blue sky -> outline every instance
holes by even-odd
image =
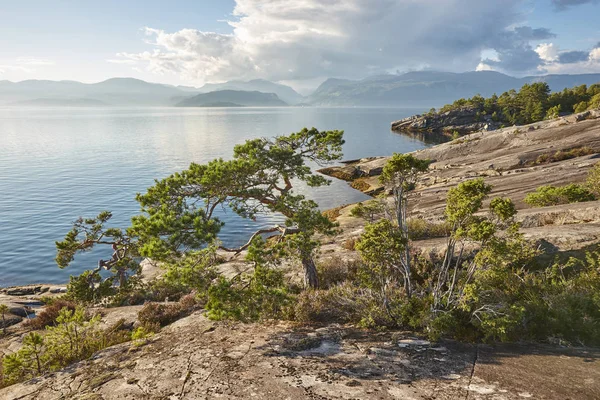
[[[513,75],[558,73],[600,72],[600,29],[600,3],[595,0],[307,0],[220,0],[145,1],[31,0],[26,1],[0,0],[0,78],[16,81],[28,79],[76,80],[94,82],[116,76],[130,76],[157,82],[198,86],[204,83],[236,79],[264,78],[291,84],[299,88],[311,88],[327,77],[361,78],[372,74],[420,69],[463,71],[478,69],[493,69]]]

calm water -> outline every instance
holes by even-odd
[[[423,110],[393,109],[330,108],[326,109],[298,108],[189,109],[175,108],[116,109],[28,109],[0,108],[0,287],[42,282],[53,283],[67,282],[69,274],[77,274],[96,265],[98,257],[107,257],[106,253],[87,253],[66,270],[59,270],[53,260],[55,253],[54,241],[62,239],[77,216],[94,216],[104,209],[113,211],[113,226],[127,227],[129,218],[139,210],[133,196],[153,184],[153,180],[185,168],[193,161],[204,162],[217,157],[231,158],[232,146],[250,138],[291,133],[305,126],[313,126],[319,129],[344,129],[346,142],[343,155],[347,159],[411,151],[424,147],[420,141],[391,133],[389,127],[391,121]],[[327,188],[308,192],[324,209],[364,199],[364,195],[348,187],[346,183],[337,181]],[[221,215],[226,224],[223,230],[223,241],[230,246],[245,242],[247,233],[256,230],[256,224],[240,219],[230,212]]]

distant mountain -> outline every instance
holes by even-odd
[[[583,84],[591,84],[600,82],[600,74],[531,76],[522,78],[516,78],[493,71],[485,71],[457,73],[426,71],[420,71],[396,75],[383,75],[375,76],[356,81],[333,79],[328,79],[306,100],[307,104],[318,106],[398,106],[437,107],[463,97],[471,97],[478,93],[486,97],[495,93],[499,94],[510,89],[519,89],[523,84],[542,81],[546,81],[554,92],[565,88]]]
[[[0,81],[0,105],[74,106],[78,104],[121,106],[168,106],[181,105],[206,106],[210,103],[214,106],[281,106],[288,105],[329,106],[374,106],[437,107],[463,97],[471,97],[478,93],[484,96],[520,88],[523,84],[541,81],[547,82],[554,91],[573,86],[600,82],[600,74],[531,76],[522,78],[516,78],[490,71],[455,73],[427,71],[421,71],[395,75],[376,75],[357,81],[342,79],[327,79],[309,98],[304,98],[290,87],[264,80],[234,81],[217,84],[207,84],[200,88],[152,83],[132,78],[114,78],[92,84],[70,81],[29,80],[20,82]],[[201,93],[210,97],[193,96]]]
[[[290,105],[294,105],[303,102],[304,97],[288,86],[260,79],[248,81],[231,81],[223,83],[213,84],[206,84],[197,90],[202,93],[225,90],[246,91],[256,91],[266,93],[274,93],[283,101]]]
[[[17,106],[56,107],[101,107],[108,106],[108,104],[104,102],[94,99],[82,98],[84,99],[73,99],[40,98],[36,99],[15,102],[8,105]]]
[[[257,91],[220,90],[207,93],[203,93],[186,99],[176,104],[179,107],[209,107],[215,104],[229,103],[235,106],[286,106],[287,104],[280,99],[275,93],[264,93]]]
[[[131,78],[113,78],[102,82],[91,84],[72,81],[62,81],[30,80],[18,82],[0,81],[0,105],[38,99],[52,99],[69,101],[75,99],[93,99],[113,106],[160,106],[173,105],[174,103],[171,99],[178,96],[186,96],[190,94],[171,86],[147,82]]]

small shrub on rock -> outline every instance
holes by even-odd
[[[600,161],[594,165],[594,166],[590,171],[587,176],[586,185],[589,191],[593,193],[597,198],[600,198]]]
[[[161,327],[168,325],[178,320],[194,311],[198,304],[194,298],[194,295],[189,295],[182,298],[179,302],[169,303],[148,303],[138,312],[138,319],[141,325],[147,328],[150,327],[154,327],[157,325]]]
[[[541,207],[580,202],[593,201],[595,198],[594,194],[584,186],[576,184],[570,184],[562,187],[548,186],[541,186],[534,192],[528,194],[524,200],[527,204],[533,207]]]
[[[210,289],[206,306],[209,318],[217,320],[230,319],[245,321],[254,321],[262,319],[281,318],[286,318],[289,312],[292,297],[284,280],[283,272],[274,268],[260,265],[255,266],[253,275],[243,277],[239,276],[230,280],[224,277],[220,277],[217,282]]]
[[[342,323],[355,322],[360,319],[360,315],[364,309],[363,301],[361,301],[361,297],[368,295],[366,290],[354,287],[352,284],[347,283],[330,288],[327,290],[318,290],[304,291],[298,296],[294,312],[297,321],[306,323],[315,322],[337,322]]]
[[[56,326],[58,318],[62,309],[67,309],[71,311],[75,311],[77,307],[76,303],[65,300],[56,300],[49,305],[44,308],[44,310],[37,315],[36,318],[30,320],[25,323],[28,327],[34,330],[39,330],[44,329],[47,327]]]
[[[352,216],[362,218],[370,222],[374,222],[378,218],[382,216],[385,210],[384,204],[380,201],[376,200],[371,201],[359,203],[351,209],[350,214]]]
[[[332,287],[349,279],[350,276],[356,268],[355,266],[356,262],[354,261],[342,259],[341,257],[334,256],[334,257],[322,259],[317,265],[319,277],[320,287],[324,289]]]
[[[89,317],[83,308],[79,307],[73,310],[63,306],[55,320],[55,326],[46,326],[44,336],[36,332],[31,332],[24,337],[22,347],[17,351],[2,358],[2,372],[0,376],[0,387],[10,385],[48,372],[57,371],[73,363],[87,358],[99,350],[130,339],[125,330],[119,328],[122,324],[113,326],[107,329],[99,328],[100,316]]]
[[[445,237],[449,236],[452,228],[448,222],[441,222],[437,223],[426,220],[422,218],[415,218],[407,220],[407,224],[410,238],[413,240],[426,239],[430,238]]]

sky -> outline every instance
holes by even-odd
[[[517,76],[557,73],[600,73],[600,0],[174,0],[170,1],[62,0],[0,0],[0,80],[20,81],[29,79],[74,80],[91,83],[114,77],[132,77],[154,82],[194,86],[236,79],[266,79],[288,84],[302,92],[310,90],[329,77],[356,79],[378,74],[399,73],[416,70],[437,70],[457,72],[477,70],[493,70]]]

